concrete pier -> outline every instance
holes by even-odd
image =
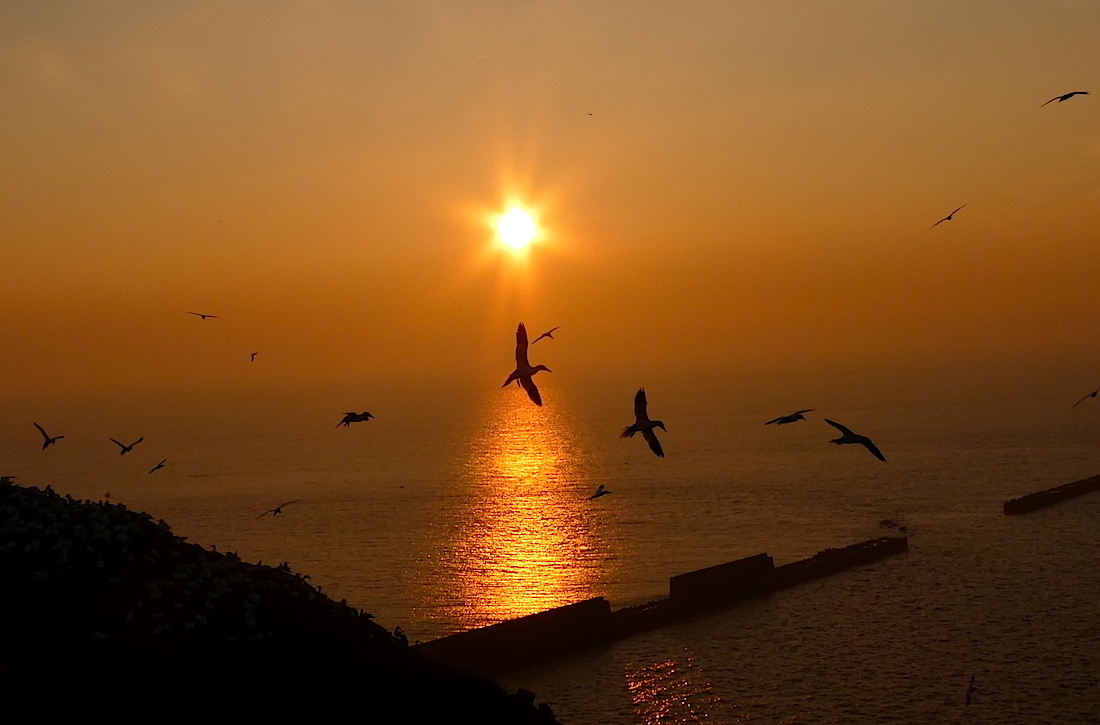
[[[1100,476],[1095,476],[1090,478],[1066,484],[1013,499],[1004,502],[1003,510],[1006,515],[1016,515],[1023,514],[1086,494],[1100,490]]]

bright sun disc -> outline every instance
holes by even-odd
[[[518,208],[513,208],[498,219],[497,224],[497,232],[502,242],[512,248],[517,250],[524,249],[535,237],[537,233],[537,228],[534,220],[530,214]]]

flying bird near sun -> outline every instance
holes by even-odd
[[[865,436],[857,434],[846,427],[829,419],[825,419],[825,422],[841,431],[843,435],[840,438],[830,441],[836,444],[856,444],[863,445],[873,455],[881,461],[886,462],[885,457],[870,439]]]
[[[952,220],[955,213],[956,213],[968,204],[964,204],[953,211],[945,217],[941,219],[934,224],[929,228],[931,229],[943,222],[946,221]]]
[[[217,315],[188,311],[187,313],[198,316],[204,320],[208,318],[218,319]]]
[[[540,340],[544,338],[554,339],[552,333],[558,329],[560,329],[560,326],[557,326],[544,333],[543,333],[530,343],[532,345],[536,343]]]
[[[43,436],[44,440],[42,447],[42,450],[44,450],[64,437],[63,435],[54,437],[49,436],[43,428],[35,422],[33,424]]]
[[[661,420],[650,420],[647,411],[647,400],[644,388],[640,388],[637,392],[634,399],[634,407],[636,419],[635,423],[624,428],[620,438],[632,437],[636,433],[641,432],[653,452],[659,457],[664,457],[663,449],[654,432],[654,428],[659,427],[666,432],[668,432]]]
[[[350,412],[346,413],[343,419],[337,424],[337,428],[342,425],[345,427],[350,427],[351,423],[358,422],[365,422],[375,417],[370,413],[365,411],[362,413]]]
[[[1089,95],[1089,91],[1074,91],[1052,98],[1040,106],[1042,107],[1056,101],[1060,103],[1065,101],[1077,95]]]
[[[516,332],[516,347],[515,352],[516,368],[508,377],[502,387],[506,387],[515,380],[523,387],[532,401],[537,405],[542,405],[541,395],[532,377],[539,371],[553,372],[546,365],[531,366],[528,360],[528,338],[526,329],[523,323],[519,323]]]
[[[792,423],[801,420],[805,420],[804,413],[813,411],[815,409],[804,409],[785,416],[781,416],[767,422],[765,425],[769,425],[773,424],[780,425]]]
[[[132,450],[137,444],[141,443],[145,439],[141,437],[133,443],[128,445],[123,444],[117,440],[113,438],[109,439],[121,448],[120,452],[120,456],[124,455]]]

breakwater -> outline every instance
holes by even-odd
[[[1095,476],[1090,478],[1066,484],[1013,499],[1004,502],[1003,510],[1006,515],[1017,515],[1026,513],[1089,493],[1100,490],[1100,476]]]
[[[758,597],[908,550],[906,537],[883,537],[840,548],[824,550],[807,559],[776,567],[771,556],[764,553],[671,577],[669,581],[669,596],[643,604],[613,611],[609,602],[602,596],[445,637],[417,645],[416,650],[431,659],[480,674],[493,675],[609,643],[627,636],[728,607],[741,601]]]

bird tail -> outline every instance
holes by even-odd
[[[638,431],[632,426],[626,426],[623,430],[620,436],[621,438],[625,438],[632,437]]]

